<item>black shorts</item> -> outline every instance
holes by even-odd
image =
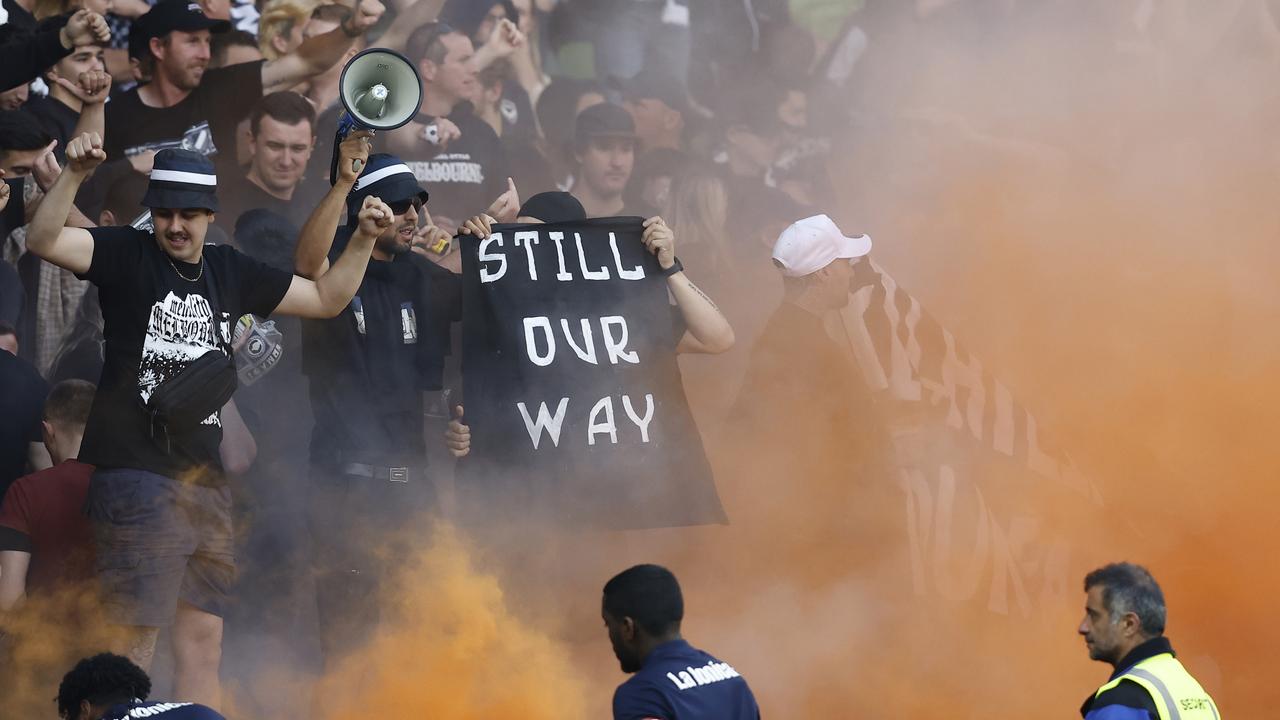
[[[108,620],[121,625],[164,627],[173,623],[179,598],[199,609],[221,617],[225,614],[236,575],[231,511],[232,501],[229,486],[203,486],[179,481],[140,469],[103,469],[95,472],[90,483],[87,505],[97,552],[96,567]]]

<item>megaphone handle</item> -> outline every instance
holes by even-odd
[[[340,156],[340,145],[345,138],[345,134],[340,126],[335,136],[331,161],[330,176],[331,186],[336,185],[338,174],[338,164]]]
[[[336,185],[338,174],[338,164],[340,156],[340,145],[353,130],[360,129],[366,130],[372,135],[373,129],[359,126],[348,112],[344,112],[339,116],[331,161],[330,176],[331,185]]]

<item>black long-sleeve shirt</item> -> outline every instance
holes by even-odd
[[[20,6],[6,1],[5,8],[9,14],[9,20],[0,32],[0,93],[32,81],[46,70],[71,52],[61,44],[60,32],[67,22],[67,16],[50,19],[37,25],[16,13]]]

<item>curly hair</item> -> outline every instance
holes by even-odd
[[[102,653],[79,661],[62,679],[56,700],[60,717],[66,720],[86,720],[79,717],[81,703],[86,700],[93,706],[107,706],[147,699],[151,690],[151,682],[145,671],[125,657],[108,653]]]

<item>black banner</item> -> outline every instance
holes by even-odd
[[[674,350],[685,329],[654,257],[642,247],[640,218],[607,218],[567,224],[497,225],[489,239],[461,236],[464,286],[463,357],[465,418],[472,432],[472,452],[459,467],[460,492],[479,490],[561,522],[613,528],[641,528],[725,522],[698,431],[684,396]]]

